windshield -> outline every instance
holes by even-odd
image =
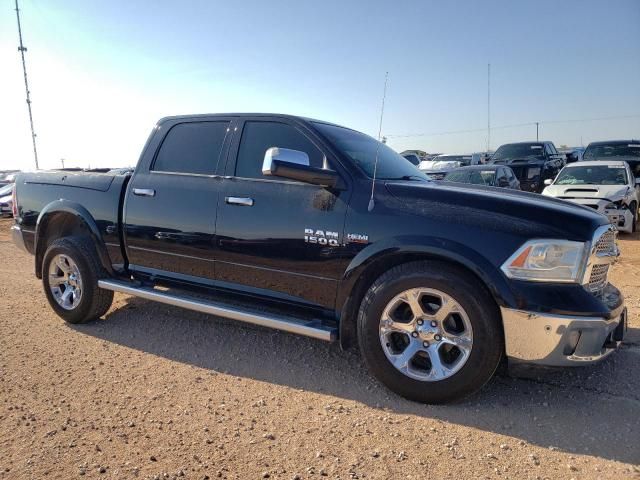
[[[469,183],[480,185],[493,186],[495,185],[495,170],[473,170],[470,175]]]
[[[578,185],[582,184],[599,185],[627,185],[627,174],[624,166],[604,166],[580,166],[564,168],[559,174],[554,183],[558,185]]]
[[[418,170],[413,164],[390,148],[365,134],[345,128],[318,122],[313,122],[316,127],[363,171],[368,177],[373,178],[376,155],[378,156],[376,178],[390,180],[420,180],[429,181],[427,176]]]
[[[7,196],[5,195],[10,195],[12,192],[13,184],[9,184],[0,188],[0,197]]]
[[[464,171],[454,171],[449,173],[445,176],[444,180],[452,182],[466,183],[468,179],[469,173],[469,172],[462,170]]]
[[[640,143],[635,144],[631,143],[624,143],[620,144],[613,144],[607,145],[605,144],[589,145],[583,155],[583,160],[608,159],[618,157],[637,157],[640,161]]]
[[[519,158],[529,158],[544,159],[543,147],[542,144],[536,143],[529,144],[508,144],[500,146],[492,157],[490,161],[501,161]]]

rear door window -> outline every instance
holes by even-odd
[[[215,173],[222,150],[229,124],[226,120],[217,122],[197,122],[181,123],[172,127],[165,137],[152,167],[152,171],[178,173],[211,175]]]
[[[284,123],[265,121],[247,121],[244,126],[238,152],[235,172],[235,176],[245,178],[266,178],[273,179],[273,177],[263,177],[262,169],[265,153],[269,148],[275,147],[291,149],[305,152],[309,156],[310,166],[317,168],[325,168],[325,156],[316,145],[301,132],[292,126]]]

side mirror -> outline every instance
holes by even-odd
[[[337,188],[340,183],[340,176],[333,170],[311,167],[307,153],[301,151],[276,147],[271,147],[265,153],[262,170],[263,175],[268,176],[277,176],[290,179],[331,188]]]
[[[548,186],[552,184],[554,180],[549,178],[544,180],[544,185]]]

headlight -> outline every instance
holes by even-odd
[[[547,282],[579,282],[583,274],[585,263],[588,254],[587,243],[550,239],[548,240],[532,240],[525,243],[502,265],[501,269],[508,277],[520,280]]]
[[[625,205],[623,204],[622,200],[619,201],[607,203],[604,208],[608,210],[610,209],[614,209],[624,208]]]

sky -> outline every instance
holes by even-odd
[[[490,148],[512,141],[536,140],[535,122],[540,122],[540,139],[573,146],[604,139],[640,137],[640,0],[588,0],[378,1],[374,0],[334,1],[132,1],[20,0],[21,16],[40,167],[81,166],[134,166],[153,124],[163,116],[188,113],[267,112],[297,114],[334,122],[377,136],[385,73],[389,72],[382,133],[397,151],[416,148],[431,152],[464,153],[487,150],[487,64],[491,62]],[[34,164],[13,0],[0,0],[0,168],[32,169]]]

